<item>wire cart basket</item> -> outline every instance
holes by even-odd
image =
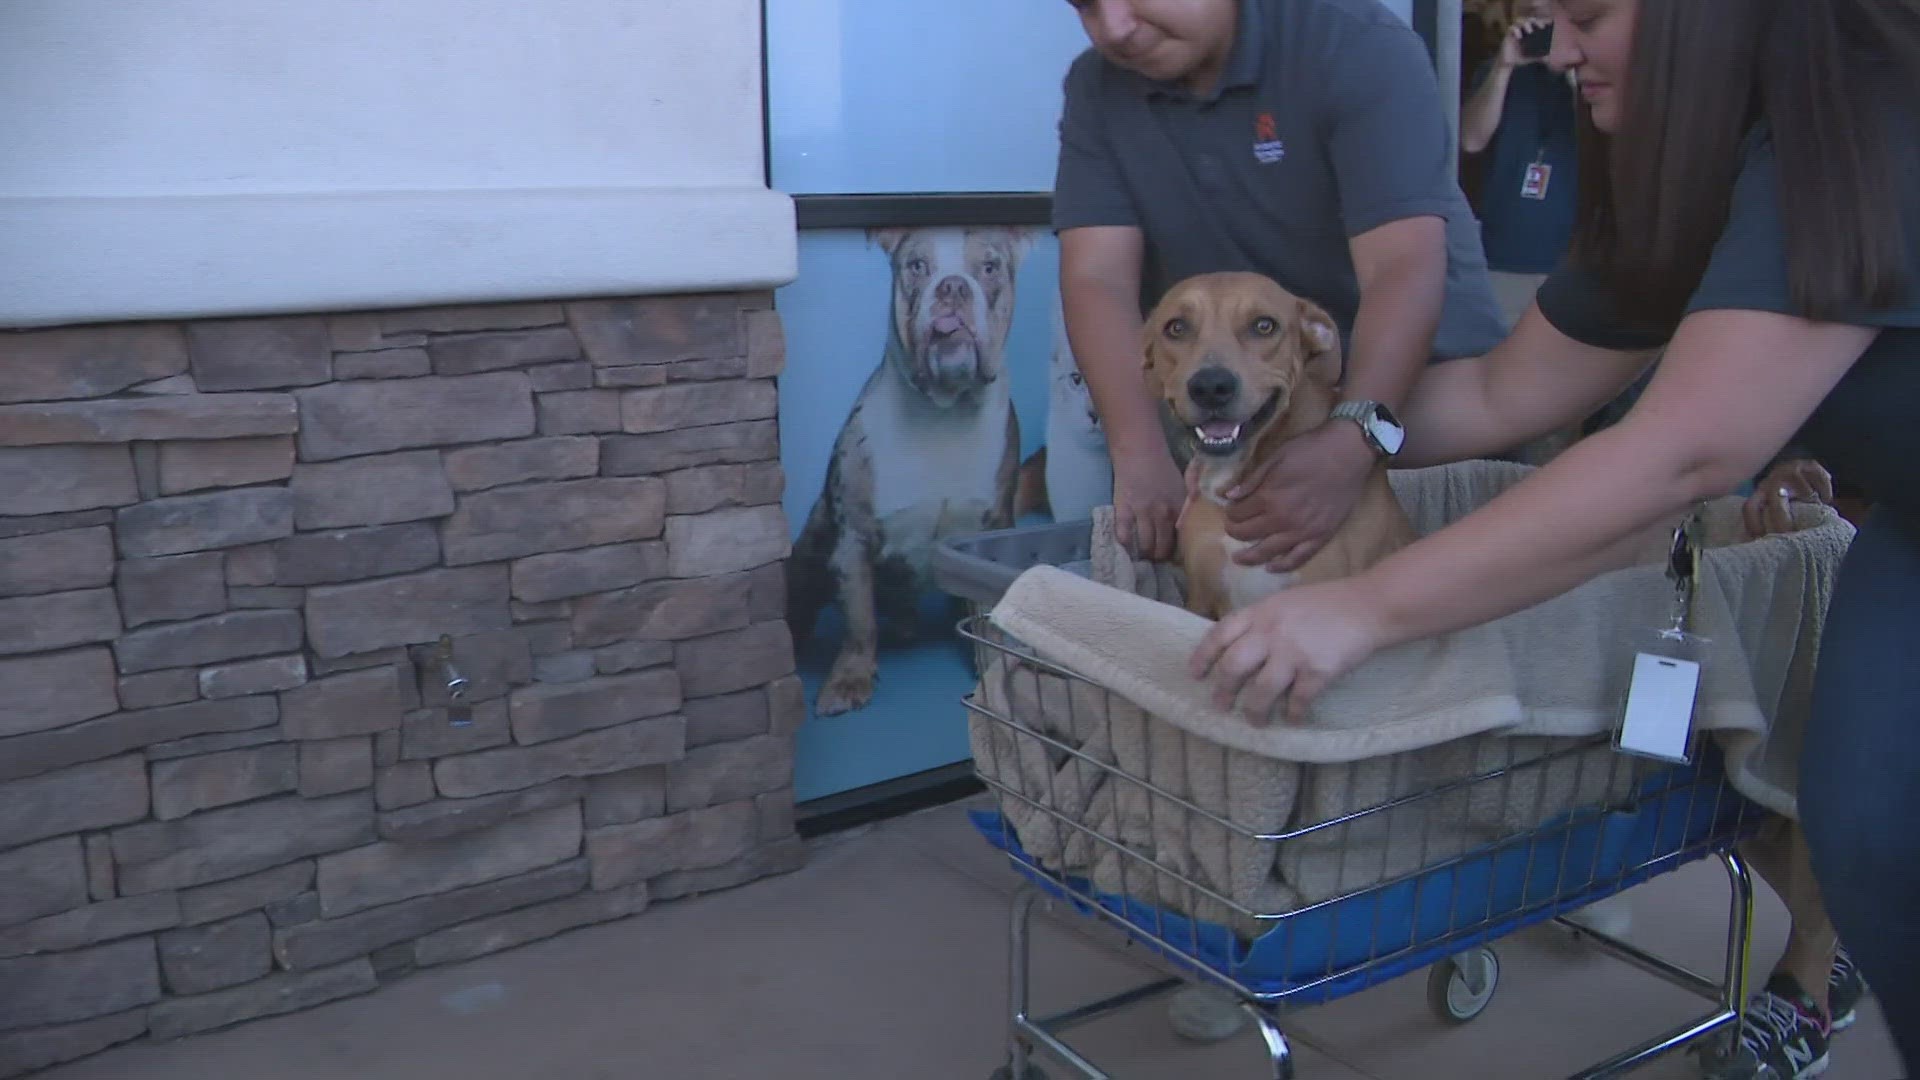
[[[991,624],[984,614],[1023,569],[1043,563],[1072,569],[1088,558],[1089,526],[1084,522],[1006,530],[945,542],[935,553],[935,579],[972,609],[958,629],[972,647],[981,683],[964,701],[975,734],[975,772],[993,794],[997,808],[972,811],[971,824],[1025,880],[1011,902],[1009,1058],[994,1080],[1046,1080],[1041,1055],[1090,1080],[1112,1077],[1065,1040],[1075,1027],[1192,984],[1231,991],[1263,1037],[1273,1078],[1292,1080],[1296,1064],[1281,1021],[1288,1010],[1334,1000],[1426,968],[1430,1004],[1444,1021],[1465,1024],[1492,1001],[1501,971],[1493,943],[1515,931],[1552,920],[1614,956],[1705,998],[1711,1007],[1685,1024],[1575,1075],[1578,1080],[1622,1075],[1670,1051],[1737,1031],[1747,987],[1754,895],[1750,874],[1734,845],[1757,831],[1768,815],[1727,783],[1712,740],[1698,739],[1690,765],[1675,765],[1616,753],[1609,738],[1508,740],[1482,735],[1471,768],[1417,791],[1390,784],[1391,795],[1345,813],[1276,831],[1248,829],[1121,766],[1109,752],[1064,733],[1097,730],[1108,721],[1109,691],[1041,657]],[[1563,918],[1573,911],[1708,856],[1720,860],[1731,882],[1724,970],[1710,978]],[[1279,858],[1292,847],[1309,846],[1338,862],[1332,894],[1291,904],[1254,905],[1235,900],[1115,823],[1127,802],[1192,829],[1211,829],[1242,850],[1259,845]],[[1108,998],[1042,1018],[1030,1012],[1030,916],[1038,902],[1057,903],[1114,931],[1153,960],[1163,977]],[[1516,830],[1481,830],[1472,844],[1443,842],[1457,831],[1435,828],[1480,806],[1507,804],[1546,790],[1548,775],[1609,794]],[[1063,801],[1014,781],[1015,755],[1049,764],[1048,777],[1074,775],[1089,792],[1083,813],[1063,812]],[[1108,868],[1099,876],[1033,854],[1023,836],[1056,853],[1070,843]],[[1384,836],[1401,857],[1373,868],[1350,838]],[[1052,683],[1050,701],[1074,715],[1037,718],[1011,703],[1040,701],[1042,683]]]

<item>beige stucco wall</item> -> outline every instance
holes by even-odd
[[[770,288],[793,277],[796,256],[791,201],[764,186],[758,0],[335,0],[324,5],[243,0],[8,0],[0,15],[0,245],[0,326],[326,310],[600,294]]]

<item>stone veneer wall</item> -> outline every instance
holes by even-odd
[[[782,606],[788,528],[782,512],[775,383],[784,345],[769,293],[0,331],[0,1078],[140,1037],[172,1038],[365,992],[418,967],[454,962],[800,865],[791,791],[792,734],[804,713]],[[430,646],[446,633],[470,686],[471,724],[456,727]]]

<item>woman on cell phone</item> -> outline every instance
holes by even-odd
[[[1326,686],[1381,648],[1479,624],[1556,596],[1616,564],[1630,539],[1702,500],[1731,494],[1792,440],[1858,485],[1873,503],[1842,566],[1825,625],[1799,781],[1798,808],[1824,907],[1878,999],[1909,1076],[1920,1077],[1920,668],[1920,213],[1920,0],[1555,0],[1552,63],[1576,72],[1584,102],[1579,207],[1573,247],[1507,341],[1485,357],[1429,367],[1407,408],[1405,467],[1483,456],[1575,422],[1615,396],[1665,347],[1651,382],[1621,421],[1583,440],[1479,510],[1349,579],[1287,590],[1218,622],[1194,653],[1194,673],[1257,716],[1278,703],[1297,713]],[[1796,974],[1790,963],[1751,1001],[1734,1054],[1708,1062],[1716,1076],[1801,1078],[1824,1069],[1833,1020],[1828,989],[1844,972]]]
[[[1578,104],[1571,74],[1551,61],[1552,7],[1549,0],[1518,0],[1511,6],[1515,16],[1503,35],[1499,51],[1473,74],[1470,93],[1462,107],[1460,121],[1461,152],[1477,161],[1481,177],[1476,207],[1481,220],[1483,245],[1494,289],[1509,327],[1516,323],[1549,273],[1565,254],[1572,235],[1577,203]]]

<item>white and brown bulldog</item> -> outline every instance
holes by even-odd
[[[846,614],[847,634],[814,707],[818,715],[833,715],[864,707],[872,697],[881,620],[910,637],[921,595],[931,585],[930,560],[936,540],[1011,526],[1020,440],[1006,369],[1005,349],[1014,314],[1016,271],[1029,245],[1025,231],[1005,228],[895,229],[868,232],[891,259],[892,283],[885,348],[836,439],[823,489],[794,547],[788,570],[789,623],[797,640],[805,640],[821,607],[837,596]]]

